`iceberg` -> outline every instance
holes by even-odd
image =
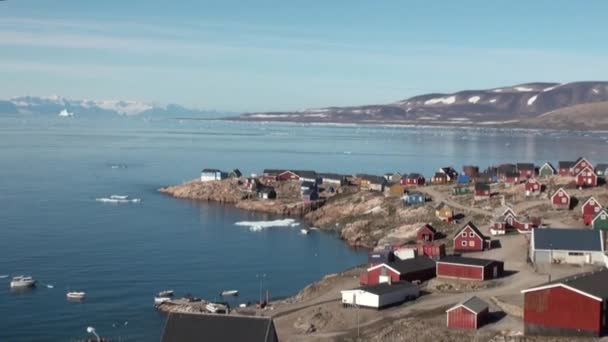
[[[301,225],[293,219],[281,219],[283,220],[263,221],[244,221],[236,222],[235,225],[249,227],[249,231],[260,231],[267,228],[276,227],[295,227]]]

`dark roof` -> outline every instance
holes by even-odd
[[[301,187],[306,187],[311,188],[315,186],[315,183],[310,181],[305,181],[301,183]]]
[[[211,173],[222,172],[218,169],[216,169],[206,168],[202,170],[202,172],[207,173]]]
[[[371,285],[359,287],[358,289],[374,294],[379,295],[388,294],[394,292],[400,291],[406,288],[418,287],[418,286],[406,281],[402,281],[400,282],[396,282],[389,285],[388,283],[383,283],[375,285]]]
[[[539,287],[555,284],[563,284],[594,296],[601,298],[605,300],[608,299],[608,281],[608,269],[602,268],[601,270],[592,272],[583,273],[549,282],[538,286]]]
[[[267,317],[242,316],[232,315],[198,314],[173,313],[168,316],[162,335],[161,342],[191,342],[214,341],[230,341],[277,342],[278,338],[276,332],[272,319]]]
[[[444,167],[440,168],[440,171],[452,177],[454,177],[458,175],[458,172],[452,167]]]
[[[439,172],[436,172],[434,176],[436,178],[447,178],[448,176],[447,174]]]
[[[242,174],[240,170],[238,169],[234,169],[230,172],[233,173],[238,177],[242,176]]]
[[[488,259],[482,259],[449,255],[451,256],[446,256],[441,258],[438,262],[442,262],[458,264],[478,266],[487,266],[500,261]]]
[[[321,177],[323,179],[330,179],[341,180],[348,176],[339,174],[331,173],[317,173],[317,176]]]
[[[520,176],[519,174],[515,172],[514,172],[509,171],[505,172],[505,177],[510,178],[515,178]]]
[[[410,258],[412,259],[399,260],[392,262],[387,263],[386,265],[398,271],[402,274],[404,274],[421,271],[421,270],[434,269],[436,262],[433,260],[425,256],[419,256],[421,257]]]
[[[518,171],[519,170],[534,170],[535,168],[534,164],[532,163],[517,163],[516,167]]]
[[[461,305],[465,307],[478,314],[485,310],[489,308],[488,304],[486,302],[475,296],[472,296],[472,297],[460,304]]]
[[[455,236],[461,233],[461,231],[467,227],[468,226],[479,236],[483,239],[485,239],[486,238],[484,234],[470,221],[468,223],[464,225],[461,229],[459,229],[455,235]]]
[[[406,176],[408,177],[406,178],[411,179],[415,179],[424,178],[421,174],[417,173],[412,173]]]
[[[497,167],[497,172],[502,174],[508,172],[515,172],[516,168],[516,165],[512,164],[502,164]]]
[[[600,170],[604,171],[604,170],[608,169],[608,164],[602,163],[598,164],[597,164],[595,168],[596,170]]]
[[[408,192],[406,195],[410,197],[417,196],[415,197],[424,196],[424,194],[420,192]]]
[[[297,175],[301,178],[317,179],[317,175],[315,171],[309,170],[289,170],[292,172]]]
[[[356,177],[359,178],[364,179],[372,183],[379,184],[384,184],[386,183],[386,179],[383,177],[374,175],[362,174],[357,174]]]
[[[264,169],[263,172],[264,174],[271,175],[275,175],[275,176],[280,174],[286,171],[287,170],[281,169]]]
[[[558,167],[561,169],[568,169],[574,166],[576,162],[572,161],[559,161],[558,163]]]
[[[539,250],[560,250],[583,251],[602,251],[602,239],[599,231],[581,228],[582,229],[557,229],[546,228],[542,229],[537,229],[533,230],[533,237],[534,249]]]

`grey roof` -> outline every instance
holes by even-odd
[[[488,259],[483,259],[464,257],[451,255],[440,258],[439,262],[468,265],[477,266],[487,266],[497,262],[501,263],[501,261],[494,260]]]
[[[364,179],[372,183],[377,184],[384,184],[387,182],[385,178],[380,176],[364,174],[357,174],[356,177],[359,178]]]
[[[391,284],[385,283],[374,285],[363,286],[358,288],[359,289],[371,293],[378,295],[388,294],[391,293],[401,291],[404,289],[409,288],[417,287],[418,286],[406,281],[402,281],[400,282],[396,282]]]
[[[502,174],[508,172],[515,172],[516,168],[516,165],[512,164],[502,164],[497,167],[497,172]]]
[[[608,299],[608,277],[608,269],[602,268],[601,270],[592,272],[583,273],[549,282],[539,286],[539,287],[553,284],[563,284],[581,291],[603,299]]]
[[[215,341],[228,341],[277,342],[278,338],[276,332],[273,322],[271,318],[263,317],[228,315],[172,313],[168,317],[162,335],[161,342],[192,342]]]
[[[406,176],[407,179],[415,179],[424,178],[421,174],[417,173],[412,173]]]
[[[570,168],[574,166],[576,162],[574,161],[559,161],[558,163],[558,167],[561,169],[566,169]]]
[[[271,175],[278,175],[286,171],[287,170],[281,169],[264,169],[263,172],[264,174]]]
[[[388,266],[398,271],[402,274],[405,274],[430,269],[435,269],[436,263],[435,261],[425,256],[419,256],[421,257],[410,258],[412,259],[399,260],[385,264]]]
[[[222,172],[218,169],[216,169],[206,168],[202,170],[202,172],[207,173],[211,173]]]
[[[587,229],[583,228],[579,229],[558,229],[544,228],[533,230],[533,238],[534,248],[537,250],[559,250],[582,251],[602,251],[602,241],[600,231]]]
[[[339,174],[331,173],[317,173],[317,175],[323,179],[330,179],[341,180],[347,176]]]
[[[489,308],[488,304],[486,302],[475,296],[472,296],[472,297],[465,301],[460,304],[461,305],[465,307],[478,314],[485,310]]]
[[[315,171],[309,170],[289,170],[299,176],[301,178],[317,179],[317,175]]]
[[[533,170],[535,169],[535,165],[532,163],[517,163],[516,168],[517,166],[517,170]]]

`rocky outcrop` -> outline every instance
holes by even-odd
[[[205,201],[213,201],[223,203],[236,203],[247,197],[247,194],[239,189],[239,181],[236,179],[227,179],[229,180],[203,182],[195,180],[174,186],[171,186],[159,189],[160,192],[165,193],[177,198],[198,200]]]

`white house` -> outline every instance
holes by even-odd
[[[605,263],[604,254],[604,242],[601,231],[585,229],[560,229],[541,228],[532,230],[530,242],[530,257],[531,261],[537,264],[563,263],[574,264],[601,264]]]
[[[208,168],[201,170],[201,174],[200,181],[202,182],[219,180],[226,179],[228,175],[227,174],[226,172],[223,172],[217,169],[206,169]]]
[[[342,302],[344,306],[351,306],[355,305],[359,306],[379,309],[404,302],[418,297],[420,293],[418,286],[408,282],[399,282],[397,283],[382,283],[377,285],[365,286],[350,290],[345,290],[341,291],[342,297]]]

